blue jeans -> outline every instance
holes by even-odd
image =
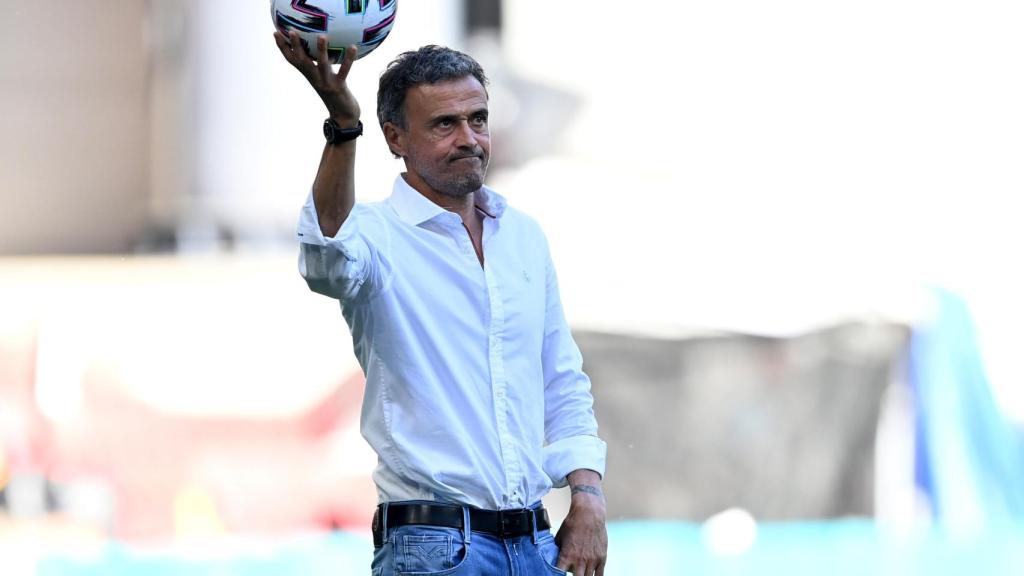
[[[486,532],[472,531],[467,513],[465,517],[466,528],[462,529],[417,525],[407,525],[388,529],[382,547],[375,549],[372,565],[372,576],[565,576],[566,572],[554,567],[559,554],[559,549],[549,529],[522,536],[502,538]]]

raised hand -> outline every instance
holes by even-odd
[[[317,36],[317,61],[310,58],[302,39],[296,31],[289,31],[287,35],[277,30],[274,34],[275,41],[284,58],[302,74],[316,91],[326,106],[330,117],[343,129],[357,126],[360,116],[360,107],[347,85],[347,77],[356,56],[356,46],[348,46],[342,56],[339,69],[335,72],[330,63],[326,36]],[[325,237],[333,237],[347,218],[354,204],[354,191],[355,139],[338,145],[326,144],[313,186],[313,196],[321,230]]]
[[[342,127],[355,126],[360,116],[360,107],[347,85],[347,78],[356,56],[356,46],[347,46],[341,59],[339,69],[335,72],[329,60],[327,37],[322,35],[317,37],[317,56],[315,61],[308,55],[305,44],[297,32],[289,31],[287,35],[279,31],[274,31],[275,41],[284,58],[302,74],[316,91],[326,106],[330,116]]]

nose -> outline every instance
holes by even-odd
[[[462,120],[458,122],[455,131],[455,144],[460,148],[473,148],[477,147],[477,135],[466,120]]]

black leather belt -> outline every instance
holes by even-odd
[[[494,511],[469,507],[470,530],[490,533],[503,538],[533,534],[535,525],[537,531],[549,529],[550,523],[547,511],[542,507],[535,509],[522,509]],[[461,506],[435,503],[396,504],[388,505],[387,520],[387,528],[391,528],[406,525],[426,525],[462,529],[463,525],[463,512]],[[381,518],[383,505],[379,505],[374,515],[372,527],[375,547],[380,547],[384,542],[383,525]]]

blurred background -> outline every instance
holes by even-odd
[[[846,3],[808,0],[691,2],[404,0],[389,40],[353,67],[351,85],[372,120],[378,74],[397,53],[429,43],[449,44],[475,55],[489,72],[494,153],[488,182],[545,227],[559,271],[565,307],[591,375],[608,458],[609,574],[1020,574],[1024,564],[1024,362],[1018,344],[1024,314],[1019,195],[1024,189],[1024,8],[1012,1],[936,2],[895,0]],[[337,303],[309,292],[297,272],[294,226],[321,156],[323,106],[276,50],[266,0],[0,1],[7,26],[0,40],[0,406],[0,574],[366,574],[372,554],[368,525],[376,497],[370,476],[376,460],[357,430],[363,380]],[[359,148],[357,184],[361,200],[382,199],[400,169],[371,120]],[[568,495],[558,490],[547,499],[557,525],[565,515]]]

